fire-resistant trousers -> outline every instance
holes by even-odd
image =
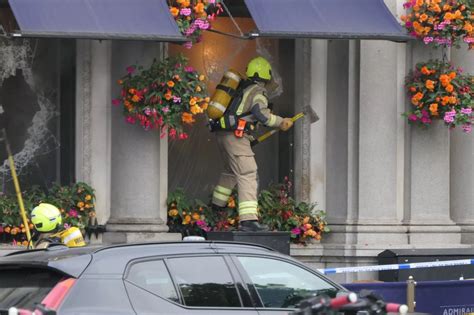
[[[250,145],[250,139],[246,137],[240,138],[235,137],[232,132],[217,132],[216,135],[218,144],[224,163],[224,171],[221,173],[219,181],[214,190],[213,195],[213,204],[223,208],[226,205],[234,187],[237,185],[238,199],[238,209],[240,221],[251,220],[258,220],[257,181],[257,166],[254,155]]]

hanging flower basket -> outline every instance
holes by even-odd
[[[470,49],[474,48],[474,26],[473,22],[474,16],[474,2],[471,0],[409,0],[403,4],[408,11],[407,15],[401,17],[405,24],[406,29],[414,36],[424,41],[425,44],[433,43],[438,46],[458,46],[460,41],[464,41],[468,44]]]
[[[185,43],[184,47],[191,48],[193,44],[200,41],[203,31],[211,28],[211,24],[215,17],[223,11],[221,5],[221,0],[171,0],[169,3],[170,13],[174,18],[182,34],[187,37],[190,41]]]
[[[205,82],[205,76],[200,74],[187,64],[187,59],[181,55],[174,57],[170,57],[160,61],[155,60],[147,70],[140,66],[131,66],[127,67],[128,74],[117,82],[122,88],[120,98],[115,99],[111,102],[117,106],[122,105],[126,122],[133,124],[138,123],[146,130],[156,129],[161,131],[161,137],[165,136],[167,131],[172,139],[187,139],[188,135],[184,131],[184,125],[192,125],[195,121],[195,116],[204,112],[207,108],[209,100]]]
[[[450,129],[460,125],[465,133],[471,132],[474,119],[473,111],[474,105],[474,77],[470,75],[463,75],[461,68],[455,68],[448,63],[430,60],[430,61],[417,64],[415,70],[410,72],[406,79],[406,88],[412,104],[412,109],[403,114],[408,118],[409,123],[415,124],[426,127],[432,124],[433,120],[442,119]]]

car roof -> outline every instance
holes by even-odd
[[[269,248],[255,244],[245,243],[213,241],[184,242],[179,242],[142,243],[130,244],[89,246],[77,248],[68,248],[64,246],[53,246],[47,249],[40,249],[20,251],[12,253],[0,258],[0,267],[33,267],[53,269],[69,276],[78,277],[86,270],[85,274],[122,274],[127,263],[131,260],[143,258],[176,255],[203,254],[227,254],[231,253],[250,254],[263,254],[281,256],[285,256]]]

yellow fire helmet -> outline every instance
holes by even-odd
[[[79,228],[75,227],[71,227],[58,233],[54,235],[60,238],[62,243],[69,247],[79,247],[86,246],[83,236]]]
[[[255,58],[250,61],[247,67],[246,74],[248,78],[259,78],[265,80],[270,81],[272,77],[272,68],[269,62],[264,58],[260,56]]]
[[[62,217],[60,211],[56,206],[46,203],[41,203],[36,207],[35,207],[31,213],[31,221],[35,227],[38,232],[46,233],[54,231],[57,227],[61,225],[62,221]]]

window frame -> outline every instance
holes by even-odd
[[[290,264],[301,269],[305,270],[324,281],[332,285],[336,288],[343,292],[349,292],[345,288],[336,283],[330,279],[326,278],[321,274],[307,266],[303,264],[293,260],[282,257],[266,255],[246,254],[232,254],[231,258],[237,269],[240,275],[243,279],[246,286],[251,295],[251,298],[255,301],[256,305],[256,309],[262,311],[269,311],[276,310],[274,311],[289,310],[296,310],[296,308],[267,307],[265,307],[263,302],[256,288],[249,275],[239,260],[239,257],[248,257],[268,259],[275,260]]]
[[[191,310],[243,310],[256,311],[255,305],[249,305],[243,301],[245,300],[254,302],[253,300],[249,295],[246,285],[242,279],[230,255],[226,254],[173,254],[175,255],[155,256],[135,259],[128,262],[123,275],[123,281],[149,293],[156,297],[166,301],[184,309]],[[239,298],[240,303],[240,307],[207,306],[190,306],[185,304],[184,298],[175,276],[169,266],[172,262],[169,261],[176,258],[200,258],[203,257],[218,257],[222,258],[228,270]],[[179,303],[158,295],[141,287],[130,281],[127,278],[133,265],[143,262],[156,261],[161,259],[164,263],[172,282],[178,297]]]

